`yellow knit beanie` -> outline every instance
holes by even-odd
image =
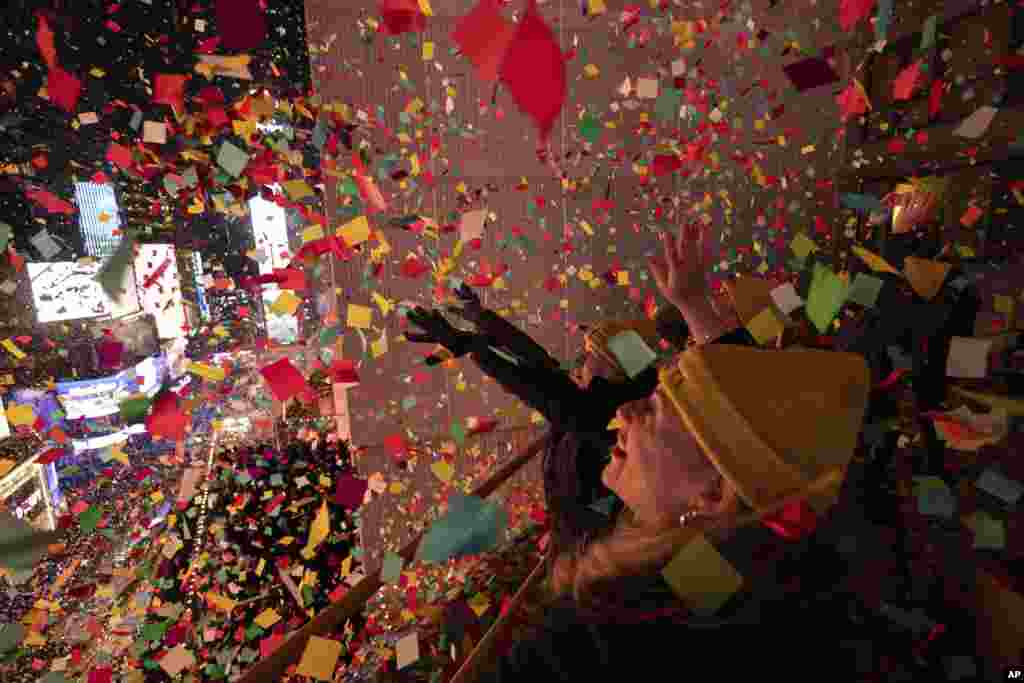
[[[724,478],[736,488],[742,500],[757,513],[769,510],[774,503],[810,487],[811,483],[832,471],[843,470],[852,458],[868,401],[870,374],[866,363],[860,355],[808,349],[778,351],[731,345],[707,345],[682,352],[672,366],[661,370],[659,390],[670,398],[680,417]],[[808,503],[821,513],[835,502],[839,485],[810,497]]]

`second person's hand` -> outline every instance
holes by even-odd
[[[681,308],[698,299],[706,299],[708,290],[704,249],[708,228],[698,224],[682,226],[677,237],[668,232],[661,234],[663,253],[650,259],[650,271],[661,293],[668,301]]]

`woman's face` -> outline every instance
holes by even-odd
[[[618,447],[616,455],[603,471],[602,482],[619,496],[641,521],[652,523],[673,523],[686,509],[688,501],[708,491],[719,478],[719,473],[701,451],[699,445],[681,421],[668,398],[659,389],[650,397],[623,405],[617,414],[623,425],[618,432]]]

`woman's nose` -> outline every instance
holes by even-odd
[[[627,403],[620,407],[618,411],[620,417],[623,421],[628,422],[643,415],[648,411],[647,400],[639,400]]]

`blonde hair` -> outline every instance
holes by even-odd
[[[661,571],[693,536],[691,528],[683,528],[678,523],[667,525],[654,525],[641,522],[626,508],[614,524],[589,542],[560,553],[552,562],[549,580],[552,595],[558,598],[572,597],[578,608],[593,614],[628,611],[628,597],[637,595],[632,586],[647,582],[651,575]],[[733,532],[729,520],[737,518],[745,509],[735,488],[722,480],[721,498],[715,502],[700,501],[702,507],[713,508],[713,514],[703,525],[699,519],[691,526],[701,529],[709,538],[724,539]]]

